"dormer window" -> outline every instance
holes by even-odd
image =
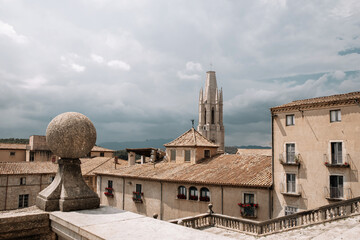
[[[341,122],[341,110],[331,110],[330,113],[330,122]]]
[[[292,115],[286,115],[286,126],[290,126],[295,125],[294,114],[290,114]]]

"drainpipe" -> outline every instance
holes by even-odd
[[[7,176],[6,180],[5,193],[5,199],[4,210],[6,210],[7,200],[8,185],[8,176],[10,175],[5,175]]]
[[[221,186],[221,214],[224,214],[223,207],[223,186]]]
[[[163,193],[162,195],[163,191],[163,185],[161,181],[160,184],[160,220],[164,219],[163,218]]]
[[[270,189],[269,190],[269,209],[269,216],[270,220],[272,218],[273,206],[273,193],[272,189],[274,189],[275,188],[274,183],[274,119],[275,117],[273,113],[271,111],[272,124],[271,128],[272,134],[272,185]]]
[[[39,184],[40,190],[39,192],[41,192],[42,188],[41,190],[42,177],[43,174],[40,174],[40,180]]]
[[[123,178],[123,185],[122,194],[123,192],[122,197],[122,209],[125,210],[125,178]]]

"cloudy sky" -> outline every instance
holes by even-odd
[[[74,111],[85,114],[93,121],[98,133],[97,143],[109,141],[141,141],[147,139],[174,138],[191,127],[191,119],[198,119],[198,96],[200,88],[204,86],[206,73],[211,68],[216,71],[218,84],[224,90],[224,122],[226,134],[226,145],[270,145],[271,138],[270,107],[301,99],[360,90],[360,0],[299,1],[273,0],[240,1],[208,0],[187,1],[165,0],[141,1],[135,0],[33,1],[0,0],[0,138],[16,137],[25,138],[35,134],[44,135],[49,121],[61,112]]]

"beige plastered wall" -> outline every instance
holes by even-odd
[[[32,175],[0,175],[0,210],[9,210],[18,208],[19,200],[19,195],[29,194],[29,200],[28,204],[31,206],[36,204],[36,198],[38,193],[45,188],[51,183],[51,177],[55,177],[55,174],[36,174]],[[26,185],[20,185],[20,178],[25,176],[26,180]]]
[[[171,162],[182,163],[186,163],[185,160],[185,150],[189,150],[191,151],[190,162],[188,162],[194,164],[205,157],[205,155],[204,151],[206,150],[210,150],[210,157],[211,157],[217,154],[217,148],[207,147],[167,147],[166,150],[167,159]],[[176,161],[171,161],[171,150],[176,150]]]
[[[284,215],[285,206],[296,207],[299,211],[314,208],[334,202],[326,198],[330,184],[330,175],[341,175],[344,179],[344,199],[349,199],[360,195],[359,173],[360,163],[360,108],[357,104],[350,106],[340,106],[330,107],[300,111],[296,110],[292,111],[277,113],[277,117],[273,117],[274,155],[274,201],[273,216],[275,217]],[[325,166],[324,159],[331,161],[331,141],[342,142],[343,160],[349,162],[351,168],[342,168],[338,167],[332,168]],[[280,164],[279,155],[282,154],[284,160],[286,159],[285,152],[285,143],[295,143],[295,151],[300,160],[300,166],[288,166]],[[292,173],[296,174],[297,189],[301,192],[301,196],[287,196],[283,194],[282,185],[286,187],[286,173]],[[330,122],[329,111],[341,109],[341,122]],[[288,114],[295,114],[295,125],[291,126],[286,126],[285,121]]]
[[[269,189],[263,189],[220,186],[175,183],[167,182],[151,181],[128,178],[124,178],[117,176],[98,175],[97,191],[100,197],[101,204],[107,205],[152,217],[154,214],[158,214],[159,219],[166,220],[174,219],[191,216],[208,212],[208,204],[213,203],[213,212],[241,218],[239,203],[243,202],[243,197],[244,193],[255,193],[255,202],[259,204],[257,211],[257,217],[253,220],[265,220],[269,218]],[[208,188],[210,192],[210,202],[197,201],[182,199],[177,199],[178,189],[179,185],[187,188],[187,196],[189,196],[189,189],[192,185],[198,189],[198,194],[200,197],[200,189],[204,187]],[[133,193],[136,189],[136,184],[141,184],[143,193],[143,203],[135,203],[133,200]],[[113,181],[114,197],[107,197],[104,193],[108,183],[108,179]],[[125,193],[123,196],[123,190]]]
[[[12,149],[1,149],[0,152],[0,162],[24,162],[26,159],[26,150]],[[11,152],[15,152],[15,156],[11,156],[10,153]]]

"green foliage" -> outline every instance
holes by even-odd
[[[123,150],[119,150],[115,151],[114,156],[117,156],[119,159],[128,160],[128,154],[126,150],[125,149]]]
[[[0,143],[4,143],[17,144],[29,144],[29,139],[25,139],[13,138],[3,138],[5,139],[0,139]]]

